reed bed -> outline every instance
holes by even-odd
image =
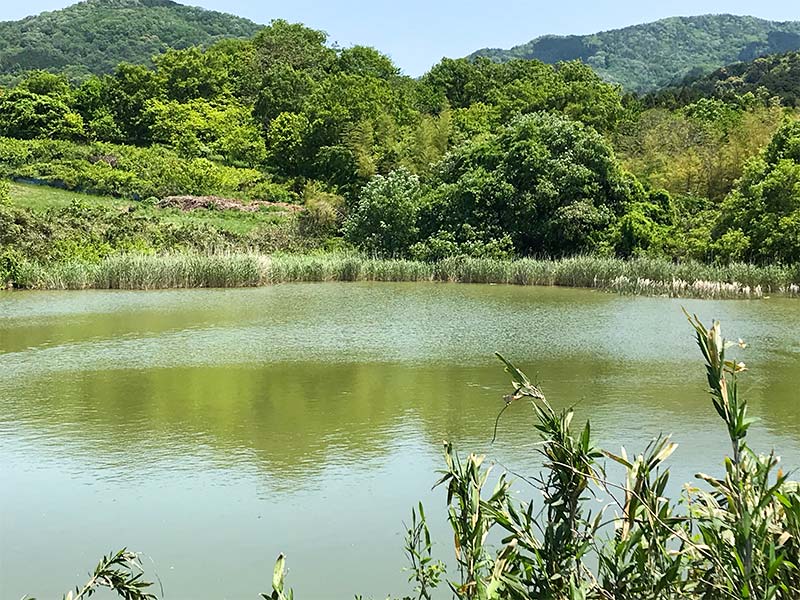
[[[155,289],[212,287],[216,288],[257,286],[267,282],[263,277],[269,258],[252,254],[207,255],[193,254],[143,255],[133,254],[111,255],[99,262],[77,261],[45,264],[35,263],[24,263],[21,267],[17,282],[18,287],[33,289]]]
[[[59,263],[26,262],[20,265],[15,283],[17,287],[29,289],[150,289],[214,287],[245,287],[298,282],[365,281],[405,282],[431,281],[461,283],[561,286],[598,289],[625,294],[656,296],[713,298],[760,298],[770,294],[800,297],[800,267],[762,266],[735,264],[727,266],[681,263],[652,259],[628,260],[583,256],[555,260],[526,258],[515,260],[452,258],[433,263],[396,259],[378,259],[355,254],[285,255],[265,255],[250,253],[225,254],[173,254],[157,255],[123,254],[110,256],[98,262],[74,261]]]

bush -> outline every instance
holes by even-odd
[[[58,140],[17,140],[0,138],[0,176],[20,178],[83,192],[137,199],[154,196],[160,198],[172,195],[215,195],[246,199],[258,198],[269,192],[273,200],[290,201],[294,198],[290,192],[273,183],[257,170],[221,165],[204,158],[186,159],[169,149],[157,146],[143,148],[105,143],[79,144]]]
[[[507,234],[499,239],[490,238],[466,224],[461,227],[458,235],[447,231],[441,231],[423,241],[412,245],[410,249],[411,258],[428,262],[438,261],[452,257],[482,258],[500,260],[507,260],[513,257],[514,251],[512,240]]]
[[[364,187],[344,226],[345,237],[356,246],[368,252],[385,256],[403,256],[418,239],[417,217],[421,208],[422,189],[419,179],[403,167],[385,176],[376,176]]]
[[[12,249],[3,249],[0,245],[0,289],[12,285],[19,280],[20,272],[23,259],[20,254]]]
[[[317,186],[309,184],[303,193],[305,209],[298,216],[298,226],[300,235],[321,238],[329,238],[337,233],[341,222],[341,215],[344,199],[340,196],[319,190]]]

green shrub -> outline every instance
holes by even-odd
[[[463,257],[497,259],[511,259],[515,253],[511,237],[507,234],[498,239],[491,238],[476,230],[468,224],[464,224],[459,230],[458,235],[448,231],[441,231],[423,241],[412,245],[409,252],[411,257],[415,259],[429,262],[443,260],[450,257]]]
[[[403,167],[385,176],[376,176],[364,187],[356,204],[351,210],[344,227],[345,237],[353,244],[370,253],[386,256],[405,255],[418,238],[417,217],[421,207],[422,189],[418,178]]]
[[[268,193],[271,200],[290,201],[294,198],[290,192],[273,183],[257,170],[222,165],[204,158],[184,159],[172,150],[157,146],[144,148],[106,143],[78,144],[60,140],[18,140],[0,137],[0,176],[28,179],[72,190],[134,199],[175,195],[214,195],[245,199],[259,198]]]
[[[8,286],[12,286],[20,280],[21,265],[23,264],[23,259],[18,252],[12,249],[4,248],[0,244],[0,289]]]

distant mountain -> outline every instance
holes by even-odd
[[[757,94],[764,90],[771,96],[780,97],[782,105],[794,107],[800,106],[800,52],[790,52],[760,58],[747,62],[741,62],[726,66],[699,78],[689,78],[679,85],[666,88],[649,96],[648,101],[657,104],[663,104],[671,106],[689,104],[703,97],[713,97],[724,98],[749,92]]]
[[[224,38],[250,37],[261,27],[255,23],[240,17],[183,5],[167,0],[88,0],[61,10],[46,12],[17,21],[0,22],[0,80],[8,81],[17,73],[25,70],[40,69],[64,73],[73,78],[109,72],[120,62],[149,63],[152,56],[170,48],[182,48],[193,45],[207,45]]]
[[[579,60],[591,66],[606,80],[620,84],[628,91],[646,92],[680,82],[688,76],[701,76],[721,67],[739,61],[750,61],[760,56],[800,49],[800,21],[774,22],[747,16],[723,15],[706,15],[693,17],[675,17],[635,26],[583,36],[544,36],[508,50],[496,49],[484,49],[473,53],[471,57],[482,56],[501,62],[516,58],[535,59],[548,63],[570,60]]]

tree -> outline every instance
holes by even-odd
[[[195,47],[182,50],[170,50],[154,59],[157,69],[158,84],[162,93],[169,99],[183,102],[201,98],[209,100],[215,99],[223,94],[228,78],[228,74],[218,54],[203,51]]]
[[[713,232],[714,246],[716,257],[723,262],[743,259],[768,264],[775,263],[792,264],[800,262],[800,161],[780,156],[793,154],[800,145],[800,137],[787,137],[783,149],[775,153],[776,162],[769,162],[772,148],[766,152],[766,159],[754,159],[748,166],[738,186],[725,201]]]
[[[263,74],[277,65],[287,65],[298,70],[308,70],[317,73],[328,71],[336,60],[336,52],[326,46],[327,36],[325,32],[309,28],[297,23],[293,24],[281,19],[277,19],[257,33],[253,41],[257,62]]]
[[[553,66],[538,61],[514,60],[499,64],[485,58],[474,59],[444,59],[422,78],[422,83],[443,94],[454,109],[465,109],[479,102],[496,107],[503,120],[508,121],[516,116],[541,111],[556,111],[602,130],[611,130],[623,114],[622,99],[618,88],[601,80],[589,67],[578,62],[568,62]]]
[[[25,139],[48,137],[64,139],[81,139],[85,133],[83,119],[67,105],[65,101],[58,97],[33,93],[22,88],[16,88],[7,93],[0,95],[0,135]]]
[[[282,112],[270,124],[266,136],[268,152],[270,163],[276,166],[283,174],[291,176],[300,174],[308,162],[306,142],[310,127],[307,117],[303,114],[288,112]]]
[[[700,196],[720,201],[732,190],[737,179],[741,178],[747,160],[757,155],[761,148],[768,143],[782,122],[784,112],[778,107],[754,107],[743,111],[715,99],[692,104],[678,111],[655,109],[645,111],[616,136],[616,145],[627,167],[643,181],[653,187],[666,189],[675,196],[682,195]]]
[[[422,194],[422,190],[419,178],[405,169],[401,168],[386,176],[376,175],[363,189],[356,205],[352,208],[344,227],[345,236],[349,241],[363,250],[383,256],[402,256],[406,254],[410,246],[418,241],[417,217],[420,209]]]
[[[499,68],[485,58],[474,61],[467,59],[455,59],[445,58],[421,78],[424,84],[442,93],[453,108],[466,108],[476,102],[485,101],[488,93],[494,88],[489,80],[491,72]]]
[[[434,191],[421,219],[425,236],[444,230],[457,234],[465,223],[484,234],[488,240],[510,235],[517,253],[525,255],[537,254],[566,255],[600,249],[611,227],[626,210],[629,203],[645,198],[643,190],[633,177],[622,170],[609,144],[594,130],[568,118],[550,114],[538,113],[518,118],[500,133],[464,146],[451,154],[439,168]]]
[[[112,76],[101,78],[98,83],[93,83],[100,89],[92,91],[100,97],[103,108],[112,115],[115,123],[124,136],[125,140],[134,143],[144,143],[149,140],[151,124],[145,110],[149,100],[159,97],[160,93],[158,81],[155,73],[143,66],[121,63]]]
[[[341,50],[337,58],[337,68],[344,72],[358,75],[375,77],[388,80],[400,75],[400,70],[389,57],[375,49],[370,47],[356,45],[352,47]]]
[[[297,69],[287,64],[276,64],[262,75],[262,83],[255,103],[254,114],[262,123],[266,130],[272,120],[282,113],[298,113],[303,112],[308,98],[318,85],[311,73]]]
[[[258,95],[261,84],[261,80],[256,58],[255,48],[251,40],[229,39],[220,41],[209,48],[206,53],[219,63],[227,74],[226,84],[234,96],[247,103],[252,104]]]
[[[62,99],[67,102],[72,93],[68,80],[63,76],[39,70],[29,72],[17,85],[18,89],[26,90],[35,95],[46,95]]]
[[[233,101],[213,103],[203,99],[196,99],[188,102],[164,101],[156,99],[148,102],[146,110],[148,121],[152,122],[151,130],[154,141],[170,144],[186,157],[218,157],[229,163],[235,163],[253,166],[262,163],[266,157],[265,143],[260,130],[253,121],[251,113],[248,108]]]

